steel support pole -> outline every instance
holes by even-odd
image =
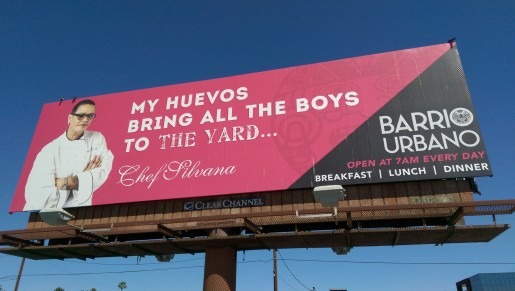
[[[231,247],[222,247],[220,248],[206,248],[205,255],[204,283],[203,288],[204,291],[236,291],[236,278],[237,256],[237,252],[235,248]],[[227,233],[223,230],[219,229],[215,229],[208,235],[211,237],[227,236]]]

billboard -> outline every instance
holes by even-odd
[[[469,94],[456,46],[442,44],[197,82],[124,92],[45,104],[42,110],[11,206],[9,211],[37,210],[50,207],[70,207],[168,199],[306,188],[333,184],[346,185],[463,177],[490,176],[492,172]],[[86,100],[94,101],[95,105],[83,104],[74,110],[74,106]],[[87,129],[74,137],[70,136],[78,128]]]

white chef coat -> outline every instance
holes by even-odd
[[[114,157],[110,150],[109,151],[104,137],[100,132],[90,131],[85,131],[83,135],[80,139],[71,141],[66,137],[66,132],[45,146],[38,154],[35,160],[31,171],[29,175],[25,189],[25,195],[26,203],[23,210],[39,210],[49,208],[58,208],[88,206],[92,205],[92,200],[93,192],[101,186],[106,180],[111,170]],[[60,190],[55,187],[55,178],[65,178],[70,176],[78,176],[79,185],[77,190]],[[100,156],[102,160],[101,166],[88,171],[84,171],[86,165],[96,156]]]

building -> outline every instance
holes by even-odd
[[[515,290],[515,272],[511,272],[507,273],[480,273],[473,276],[460,281],[456,283],[457,290],[460,291],[510,291]]]

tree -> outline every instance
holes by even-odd
[[[126,282],[122,281],[118,284],[118,288],[120,288],[120,290],[126,289],[127,287],[127,286]]]
[[[65,291],[64,288],[60,287],[58,287],[53,290],[55,291]]]

